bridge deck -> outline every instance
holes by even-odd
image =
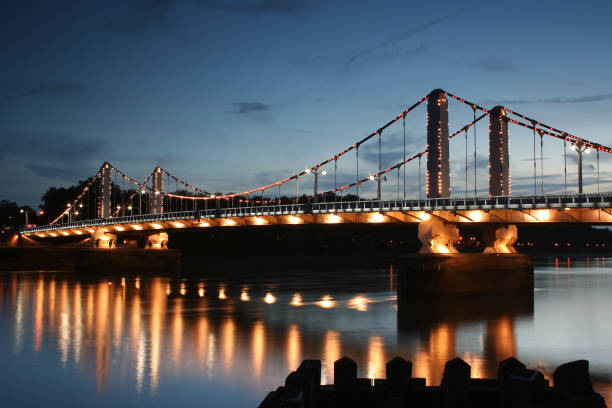
[[[328,202],[305,204],[288,204],[225,208],[138,215],[89,220],[21,229],[23,235],[35,234],[42,237],[90,233],[99,227],[109,226],[117,231],[219,226],[324,223],[377,223],[394,222],[417,223],[433,215],[452,223],[510,223],[515,224],[539,222],[564,223],[612,224],[612,193],[524,196],[511,196],[467,198],[459,197],[413,200],[370,200],[343,202]]]

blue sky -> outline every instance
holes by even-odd
[[[609,17],[612,13],[612,2],[516,1],[511,3],[440,1],[434,3],[294,0],[90,1],[7,1],[0,4],[0,198],[35,206],[48,186],[67,186],[93,175],[105,160],[133,177],[143,179],[158,164],[191,183],[211,191],[238,191],[284,178],[327,158],[372,132],[434,88],[442,88],[489,108],[500,103],[543,122],[606,145],[611,145],[612,95]],[[532,137],[529,131],[510,127],[512,192],[532,191]],[[562,191],[563,155],[562,142],[545,139],[544,162],[546,191]],[[423,106],[409,115],[406,124],[409,154],[425,148],[425,116]],[[464,140],[458,137],[451,142],[453,194],[462,194],[464,187]],[[402,132],[398,124],[383,135],[384,165],[394,165],[402,155]],[[378,169],[376,143],[360,152],[360,177]],[[470,120],[472,110],[452,101],[449,106],[451,132]],[[479,162],[487,162],[487,124],[484,120],[477,128]],[[355,179],[353,157],[339,160],[338,183]],[[587,191],[595,191],[594,155],[589,155],[584,166]],[[418,167],[411,163],[407,169],[409,195],[416,195]],[[568,188],[575,189],[576,162],[574,153],[568,157]],[[602,190],[612,171],[612,160],[601,155]],[[383,194],[390,198],[398,193],[395,176],[384,183]],[[479,191],[486,192],[487,168],[478,168]],[[329,176],[321,179],[320,191],[334,184]],[[312,181],[302,180],[303,191],[311,191]],[[294,185],[282,189],[285,194],[294,193]],[[365,194],[373,194],[374,189],[366,186]]]

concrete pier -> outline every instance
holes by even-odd
[[[476,254],[461,253],[449,254],[423,253],[408,255],[401,257],[397,289],[398,301],[417,298],[456,296],[507,291],[533,291],[533,264],[530,256],[523,254],[480,253]]]

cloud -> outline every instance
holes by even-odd
[[[603,101],[612,99],[612,93],[607,93],[605,94],[599,94],[582,96],[568,97],[554,97],[539,99],[517,99],[495,100],[484,101],[488,104],[510,105],[529,104],[540,104],[544,103],[557,104],[583,103]]]
[[[486,59],[482,59],[467,66],[471,68],[477,69],[482,71],[497,72],[515,72],[520,70],[519,66],[513,62],[502,59],[496,58],[490,58]]]
[[[146,0],[139,3],[123,16],[114,18],[108,18],[104,27],[106,31],[122,33],[137,33],[146,31],[167,25],[169,11],[172,5],[171,0]]]
[[[24,157],[41,159],[37,161],[39,162],[44,160],[57,161],[65,160],[73,163],[78,163],[91,158],[101,159],[102,162],[102,156],[108,151],[108,141],[101,139],[82,139],[69,134],[2,134],[0,137],[1,142],[0,147],[0,159],[5,159],[14,158],[19,159]]]
[[[456,12],[437,18],[416,26],[409,30],[401,32],[389,37],[375,46],[357,52],[348,58],[346,65],[346,69],[349,69],[356,61],[381,49],[397,43],[399,42],[431,28],[464,12],[466,10],[461,10]]]
[[[266,14],[287,15],[299,17],[314,7],[313,1],[309,0],[201,0],[197,3],[205,8],[214,9],[249,15],[262,15]]]
[[[380,60],[383,59],[387,60],[392,59],[398,59],[410,57],[423,54],[427,52],[428,47],[422,44],[414,48],[408,49],[404,49],[396,46],[392,49],[388,51],[383,52],[378,56],[374,59]]]
[[[60,179],[66,181],[72,182],[78,178],[76,170],[70,170],[54,167],[48,166],[44,166],[33,164],[26,164],[26,167],[40,177],[52,179]]]
[[[233,110],[229,111],[228,113],[241,115],[245,114],[249,114],[255,112],[266,112],[270,110],[269,106],[263,103],[259,102],[235,102],[231,104]]]
[[[79,92],[83,88],[82,84],[73,81],[54,80],[50,81],[44,81],[27,88],[18,90],[18,91],[8,95],[0,96],[0,102],[12,101],[23,98],[52,94],[73,94]]]

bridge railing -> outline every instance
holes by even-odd
[[[259,206],[238,207],[174,212],[155,214],[148,214],[89,220],[27,228],[22,228],[20,232],[33,233],[55,231],[60,230],[98,227],[110,225],[164,221],[215,218],[227,218],[257,216],[268,216],[354,212],[418,211],[492,209],[568,208],[612,208],[612,191],[604,193],[576,194],[553,194],[522,196],[466,197],[433,198],[398,200],[369,200],[313,203],[303,204],[278,204]]]

